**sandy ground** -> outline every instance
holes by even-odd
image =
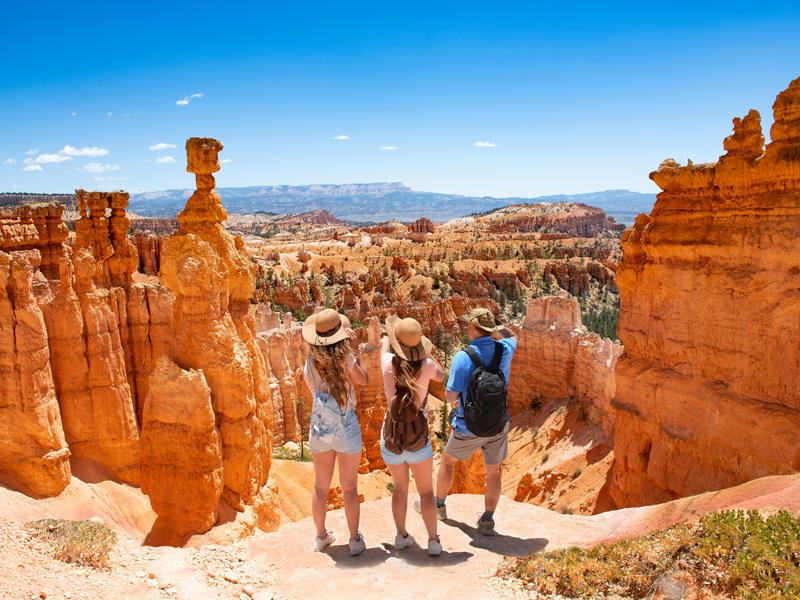
[[[342,511],[330,512],[328,524],[340,538],[326,553],[310,552],[314,531],[310,518],[287,524],[272,534],[261,533],[223,545],[211,543],[189,548],[157,548],[141,546],[141,533],[132,536],[142,516],[138,501],[131,502],[131,489],[110,482],[76,483],[57,499],[37,501],[0,487],[0,579],[1,598],[59,598],[82,599],[109,598],[268,598],[357,597],[370,598],[388,595],[393,598],[457,597],[467,599],[532,597],[532,591],[492,577],[504,558],[573,545],[582,546],[646,533],[723,508],[800,509],[800,475],[764,478],[727,490],[709,493],[656,506],[613,511],[591,516],[565,515],[503,497],[496,515],[498,535],[489,539],[477,533],[472,523],[483,507],[480,495],[458,495],[448,498],[449,520],[439,526],[445,553],[437,558],[429,558],[422,547],[414,546],[398,553],[392,546],[394,534],[388,498],[363,503],[361,526],[369,547],[361,557],[350,557],[346,549],[346,530]],[[111,557],[111,569],[103,571],[67,565],[51,558],[51,548],[29,534],[22,523],[42,517],[85,518],[97,516],[121,533]],[[410,508],[407,528],[419,541],[426,541],[421,520]]]

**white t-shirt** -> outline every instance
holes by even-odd
[[[323,380],[316,368],[312,356],[309,355],[304,368],[304,378],[307,385],[312,394],[320,392],[330,393],[330,388],[327,382]],[[350,379],[350,373],[356,362],[356,357],[351,353],[347,353],[345,361],[345,376],[346,380],[349,385],[349,391],[348,410],[356,410],[356,398],[355,389]]]
[[[429,383],[437,374],[438,368],[435,362],[431,358],[426,358],[420,370],[417,380],[417,384],[415,392],[417,405],[424,409],[427,401],[427,395]],[[381,366],[387,403],[387,409],[396,395],[395,376],[394,368],[392,361],[394,354],[386,352],[381,355]]]

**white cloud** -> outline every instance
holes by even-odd
[[[232,162],[232,159],[228,158],[223,158],[225,159],[221,159],[220,162],[222,164],[226,164]]]
[[[347,141],[351,139],[348,135],[342,134],[333,137],[332,139],[338,141]]]
[[[196,98],[202,98],[204,94],[200,93],[195,93],[190,95],[176,101],[176,105],[180,106],[184,106],[189,105],[192,100]]]
[[[116,182],[124,180],[122,179],[124,178],[107,177],[95,176],[91,178],[94,179],[92,180],[99,182]]]
[[[107,111],[106,116],[109,117],[113,116],[114,113],[112,112],[108,112]]]
[[[25,152],[25,154],[29,156],[30,156],[34,155],[38,153],[38,150],[36,149],[31,149]]]
[[[498,146],[498,144],[492,142],[486,141],[478,141],[473,143],[475,147],[484,148],[494,148]]]
[[[33,162],[37,164],[47,164],[60,163],[65,161],[72,160],[72,156],[65,155],[60,152],[59,153],[49,154],[39,154]],[[25,161],[28,162],[29,159]]]
[[[394,151],[398,149],[396,146],[388,145],[384,146],[382,146],[378,148],[379,150],[384,151]]]
[[[165,164],[174,163],[176,162],[174,157],[170,156],[163,156],[155,160],[156,165],[157,164]]]
[[[153,145],[149,146],[149,151],[158,151],[168,149],[173,149],[177,147],[175,144],[160,142]]]
[[[5,160],[3,164],[6,165],[12,165],[16,163],[16,160],[13,158],[9,158]]]
[[[73,112],[70,113],[70,116],[73,117],[77,116],[78,113],[73,111]]]
[[[24,167],[24,171],[42,171],[43,169],[41,165],[37,164],[32,164]]]
[[[66,144],[63,149],[59,152],[60,154],[72,157],[99,157],[109,155],[109,150],[104,148],[96,147],[90,147],[76,148]]]
[[[92,162],[84,166],[83,169],[85,172],[94,173],[98,173],[116,171],[120,169],[120,165],[109,164],[105,164]]]

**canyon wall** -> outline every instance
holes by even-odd
[[[556,399],[576,399],[582,404],[588,418],[599,423],[608,438],[612,440],[614,433],[614,413],[611,404],[616,388],[614,373],[616,363],[623,349],[622,345],[587,331],[582,324],[579,303],[574,299],[555,296],[538,298],[528,303],[525,317],[518,331],[519,345],[512,366],[509,388],[509,403],[512,409],[526,409]]]
[[[800,82],[798,78],[776,98],[770,144],[765,147],[757,111],[734,121],[734,133],[723,141],[726,152],[717,163],[681,166],[668,159],[650,176],[662,190],[650,215],[641,215],[623,237],[624,256],[618,272],[621,307],[618,332],[626,350],[617,367],[615,461],[611,494],[619,505],[643,505],[732,486],[766,475],[800,471],[800,197]]]

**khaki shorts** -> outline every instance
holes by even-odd
[[[444,451],[452,457],[458,460],[467,460],[477,448],[481,448],[485,465],[498,465],[508,456],[508,439],[509,423],[507,422],[501,433],[491,437],[482,437],[462,434],[454,431],[449,438]]]

